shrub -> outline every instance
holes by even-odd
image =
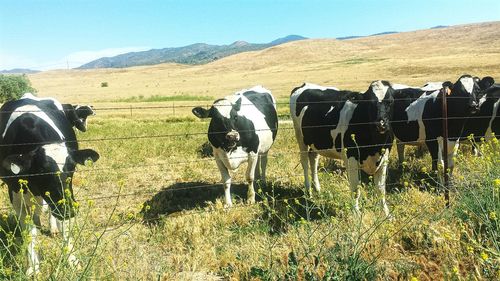
[[[101,87],[108,87],[108,82],[101,82]]]
[[[10,100],[14,100],[20,98],[23,94],[29,92],[34,93],[37,91],[31,87],[31,83],[25,75],[0,75],[0,102],[3,103]]]

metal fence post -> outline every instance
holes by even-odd
[[[443,144],[442,155],[444,162],[443,168],[444,186],[444,196],[447,209],[450,205],[449,192],[449,185],[448,162],[448,131],[447,108],[447,97],[449,93],[450,89],[448,87],[444,87],[442,93],[442,116],[443,138]]]

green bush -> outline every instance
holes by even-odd
[[[14,100],[20,98],[23,94],[29,92],[34,93],[37,91],[31,87],[31,83],[25,75],[0,75],[0,102],[3,103],[10,100]]]

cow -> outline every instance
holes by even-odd
[[[193,114],[199,118],[211,118],[208,130],[208,139],[213,149],[215,160],[221,175],[225,191],[225,205],[230,208],[232,204],[230,191],[231,181],[230,171],[237,169],[242,163],[247,162],[246,179],[248,183],[247,202],[255,203],[254,178],[259,177],[264,183],[266,176],[267,154],[274,142],[278,128],[278,121],[275,100],[270,91],[261,86],[256,86],[249,89],[245,89],[221,99],[217,99],[209,109],[198,107],[192,109]]]
[[[310,164],[312,180],[315,190],[319,193],[320,187],[317,172],[319,155],[331,158],[342,159],[346,166],[347,174],[350,186],[355,195],[354,209],[358,214],[360,210],[359,203],[360,194],[359,185],[359,170],[374,176],[374,180],[382,195],[381,202],[386,216],[390,217],[389,209],[385,199],[385,185],[389,153],[393,140],[389,122],[391,117],[393,99],[392,95],[394,91],[388,81],[373,81],[365,93],[341,90],[333,87],[325,87],[308,83],[292,90],[290,100],[290,111],[300,152],[300,161],[303,169],[306,191],[310,193],[310,184],[308,170]]]
[[[57,219],[57,225],[70,252],[67,260],[72,264],[77,264],[78,260],[72,253],[73,247],[69,232],[69,226],[73,223],[76,210],[75,200],[73,194],[72,179],[77,164],[85,164],[86,160],[97,161],[100,155],[92,149],[79,149],[73,126],[60,107],[60,103],[53,99],[42,99],[23,98],[5,103],[0,109],[0,178],[8,186],[9,197],[19,221],[20,227],[27,230],[31,237],[28,247],[28,254],[29,266],[26,274],[31,274],[39,272],[39,260],[36,251],[37,229],[35,224],[26,219],[27,216],[32,217],[40,216],[42,201],[48,202],[52,215]]]
[[[436,171],[438,167],[438,162],[442,163],[443,135],[443,119],[442,98],[444,94],[447,98],[448,134],[447,156],[450,170],[451,172],[454,166],[454,162],[453,158],[458,148],[460,138],[464,132],[465,124],[467,119],[478,111],[479,102],[478,98],[481,90],[476,79],[470,75],[462,75],[454,84],[449,81],[444,82],[441,87],[432,87],[431,89],[419,88],[405,88],[396,90],[394,94],[393,117],[391,121],[391,125],[394,135],[398,142],[402,143],[419,144],[425,143],[432,157],[432,170]],[[398,146],[401,162],[403,153],[402,146]]]
[[[482,138],[489,139],[500,134],[500,84],[495,84],[493,77],[485,77],[481,80],[477,79],[479,86],[482,90],[479,100],[479,109],[476,113],[466,120],[464,132],[462,135],[463,138],[472,138],[475,150],[477,150],[476,143],[480,142]],[[479,151],[475,151],[477,156],[478,152]]]
[[[32,93],[26,93],[19,99],[29,99],[35,101],[42,102],[46,101],[51,102],[56,106],[58,110],[62,111],[68,120],[71,125],[80,131],[86,132],[87,128],[87,117],[95,114],[93,107],[88,105],[83,105],[61,104],[58,100],[51,97],[45,97],[43,98],[34,96]],[[58,234],[59,230],[57,226],[57,221],[55,217],[49,214],[49,227],[52,235]],[[41,227],[41,223],[39,215],[35,214],[33,218],[35,224],[39,227]],[[47,213],[49,208],[47,203],[44,200],[42,203],[42,212]]]

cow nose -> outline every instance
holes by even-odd
[[[383,121],[385,120],[381,120],[376,124],[377,126],[377,130],[378,128],[379,132],[385,132],[387,129],[387,122]]]
[[[477,104],[475,101],[473,101],[470,106],[472,114],[473,113],[475,113],[479,108],[478,102]]]
[[[235,142],[239,141],[240,137],[239,133],[237,131],[233,130],[231,131],[226,135],[226,139],[230,141]]]

